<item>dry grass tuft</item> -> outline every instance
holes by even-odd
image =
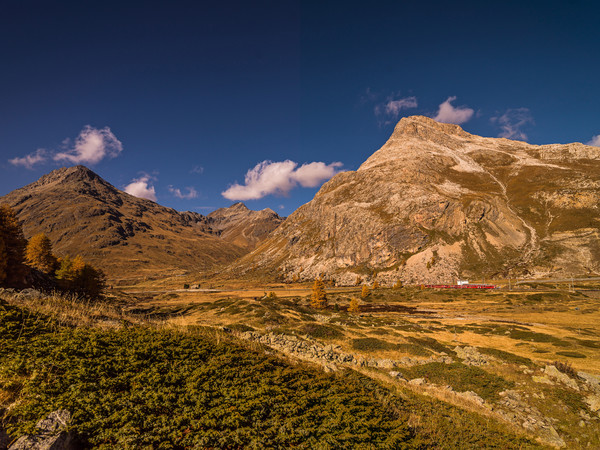
[[[106,329],[118,327],[128,324],[139,324],[147,322],[144,318],[125,313],[119,305],[106,301],[84,299],[72,294],[57,292],[41,296],[28,296],[17,293],[9,293],[3,292],[0,297],[10,304],[21,307],[29,311],[54,319],[59,326],[92,326]]]

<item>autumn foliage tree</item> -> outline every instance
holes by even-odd
[[[52,251],[52,246],[48,237],[45,234],[41,233],[32,237],[28,242],[25,254],[26,260],[28,265],[46,274],[51,274],[56,270],[57,260]]]
[[[0,264],[0,283],[7,285],[19,285],[23,283],[28,268],[24,265],[24,254],[27,243],[23,234],[22,228],[13,209],[6,205],[0,205],[0,238],[3,242],[2,246],[4,247],[1,252],[4,262]]]
[[[348,309],[349,314],[350,313],[355,313],[359,312],[360,308],[359,307],[359,302],[357,298],[353,297],[354,298],[351,298]]]
[[[320,278],[316,278],[312,288],[311,299],[311,307],[318,309],[325,309],[327,306],[327,298],[324,281]]]
[[[363,298],[365,298],[369,296],[371,291],[367,285],[363,285],[362,287],[361,296]]]
[[[96,298],[100,296],[105,288],[106,280],[104,273],[100,270],[87,263],[79,256],[72,259],[68,256],[59,259],[59,267],[56,272],[56,277],[61,287],[66,290],[91,298]]]

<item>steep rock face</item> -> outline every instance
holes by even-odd
[[[400,120],[389,140],[356,171],[339,174],[324,185],[311,202],[299,208],[255,251],[241,259],[234,269],[244,271],[254,268],[278,269],[284,279],[310,279],[322,274],[344,284],[370,280],[377,271],[380,282],[390,284],[399,279],[406,283],[452,282],[458,277],[489,277],[509,274],[516,275],[584,274],[600,272],[600,201],[600,149],[580,144],[534,146],[524,142],[473,136],[455,125],[438,123],[426,117],[414,116]]]
[[[54,170],[37,181],[0,198],[0,203],[5,203],[14,208],[23,224],[24,232],[27,238],[43,231],[52,241],[55,253],[59,255],[79,255],[102,269],[113,279],[125,276],[153,276],[160,272],[164,273],[174,269],[198,270],[211,268],[217,265],[227,263],[244,254],[247,250],[223,240],[218,236],[219,232],[211,228],[206,217],[196,213],[181,213],[148,200],[135,197],[117,189],[90,170],[82,166]]]
[[[236,245],[250,250],[256,247],[257,244],[261,242],[285,220],[269,208],[264,209],[260,211],[254,211],[247,208],[243,203],[239,202],[227,208],[221,208],[211,213],[207,217],[207,224],[215,230],[218,230],[222,239]]]

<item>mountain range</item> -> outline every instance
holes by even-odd
[[[471,135],[456,125],[440,123],[421,115],[401,119],[388,141],[355,171],[342,172],[324,184],[315,197],[284,220],[270,209],[254,212],[241,203],[203,215],[193,212],[180,212],[122,192],[83,166],[58,169],[0,199],[16,210],[27,237],[42,232],[49,236],[57,254],[80,255],[107,272],[111,278],[153,276],[175,270],[196,271],[228,267],[229,275],[244,275],[260,270],[287,281],[310,280],[322,275],[343,285],[378,280],[381,284],[454,282],[457,278],[568,276],[600,273],[600,148],[578,144],[533,145],[520,141]]]
[[[180,270],[193,271],[212,269],[228,263],[248,252],[265,234],[277,227],[283,219],[272,211],[251,211],[241,204],[219,210],[209,217],[193,212],[179,212],[142,198],[138,198],[119,190],[83,165],[54,170],[37,181],[0,198],[0,203],[6,203],[14,209],[23,225],[24,234],[28,238],[38,233],[44,233],[50,238],[56,255],[78,255],[105,271],[110,279],[152,277]]]

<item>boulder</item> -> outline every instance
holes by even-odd
[[[579,391],[579,387],[575,381],[567,375],[561,372],[553,365],[546,365],[544,369],[544,373],[548,376],[562,383],[572,389]]]
[[[34,434],[22,436],[9,447],[9,450],[72,450],[76,449],[73,436],[66,429],[71,419],[71,415],[69,411],[65,410],[57,410],[49,414],[46,419],[42,419],[37,423],[35,432]]]

